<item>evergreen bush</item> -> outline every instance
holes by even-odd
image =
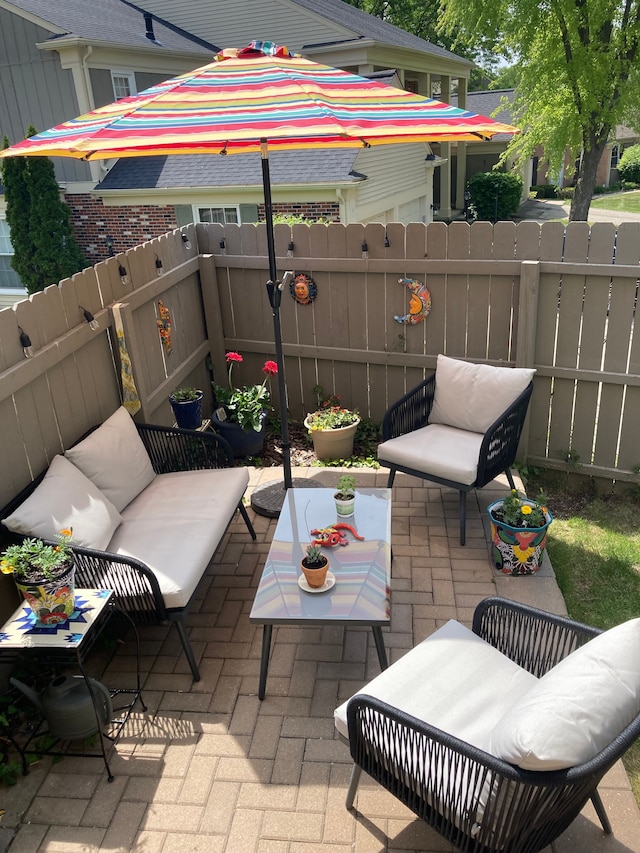
[[[471,206],[477,219],[496,221],[502,219],[508,219],[515,214],[520,204],[523,186],[522,178],[518,174],[494,171],[474,175],[469,182],[469,190],[471,194]]]
[[[626,182],[640,183],[640,145],[633,145],[624,150],[617,166],[618,171],[622,180]]]

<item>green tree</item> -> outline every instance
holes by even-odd
[[[639,64],[640,0],[550,0],[544,3],[534,0],[444,0],[441,24],[445,32],[454,33],[465,43],[496,42],[506,56],[518,56],[520,76],[513,108],[513,121],[526,131],[513,139],[508,153],[523,159],[531,156],[538,145],[542,145],[551,171],[558,172],[563,164],[567,147],[571,152],[571,163],[577,162],[574,194],[570,214],[570,220],[586,220],[594,190],[598,163],[616,126],[623,123],[633,127],[640,111]]]
[[[12,264],[26,289],[31,294],[72,275],[87,266],[72,231],[69,207],[61,199],[53,165],[48,157],[9,157],[2,161],[2,172],[7,200],[7,219],[10,229],[10,237],[14,252]],[[34,135],[37,131],[31,126],[27,131],[27,137]],[[9,143],[5,136],[4,148]]]
[[[622,180],[632,183],[640,184],[640,145],[634,145],[625,149],[618,163],[618,171]]]

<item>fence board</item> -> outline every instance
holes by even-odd
[[[489,354],[488,343],[490,334],[494,333],[490,321],[491,303],[491,275],[480,275],[469,276],[469,296],[467,350],[468,357],[485,360]],[[470,231],[469,249],[468,253],[469,257],[481,259],[489,259],[491,254],[491,223],[481,222],[474,224]]]

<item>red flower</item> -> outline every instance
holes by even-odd
[[[263,372],[270,375],[275,375],[278,371],[278,367],[276,362],[269,360],[264,363]]]
[[[238,362],[243,362],[243,357],[239,353],[235,352],[226,352],[226,359],[227,363]]]

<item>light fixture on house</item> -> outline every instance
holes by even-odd
[[[119,263],[119,274],[121,279],[121,283],[125,286],[128,286],[130,283],[128,272],[125,266]]]
[[[187,250],[191,249],[192,245],[188,235],[183,233],[181,236],[182,242],[183,240],[184,245]]]
[[[290,241],[288,245],[287,252],[287,257],[292,258],[294,254],[294,242]]]
[[[25,358],[29,358],[33,356],[34,353],[30,337],[28,335],[22,328],[21,326],[18,326],[20,335],[20,342],[23,348],[23,353]]]
[[[384,246],[385,248],[389,248],[391,244],[388,235],[386,228],[385,227],[385,231]]]
[[[362,258],[363,260],[367,260],[369,256],[368,251],[368,245],[366,241],[363,241],[362,246]]]
[[[224,237],[220,239],[219,246],[220,249],[222,254],[226,254],[226,244],[225,239]]]
[[[430,205],[433,213],[433,217],[436,217],[439,213],[440,208],[439,204],[435,203],[434,203]]]
[[[82,311],[84,318],[87,322],[92,330],[95,331],[99,329],[99,324],[92,313],[87,309],[79,305],[79,309]]]
[[[157,272],[158,277],[160,277],[163,273],[163,263],[162,261],[156,253],[155,256],[155,264]]]
[[[105,244],[106,244],[109,257],[113,257],[115,255],[114,246],[114,242],[113,238],[108,234],[105,238]]]

